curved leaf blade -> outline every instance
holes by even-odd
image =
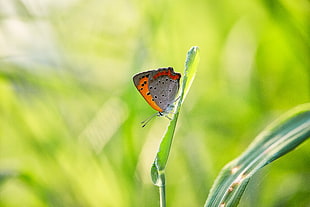
[[[226,165],[221,171],[210,191],[208,198],[204,206],[210,207],[219,206],[223,207],[230,206],[237,206],[250,178],[261,168],[289,152],[294,149],[299,145],[310,137],[310,104],[305,104],[295,108],[283,116],[261,132],[244,153],[234,160]]]

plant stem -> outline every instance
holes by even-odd
[[[161,182],[159,186],[160,202],[160,207],[166,207],[166,199],[165,184],[165,174],[162,170],[159,175],[160,177],[159,179]]]

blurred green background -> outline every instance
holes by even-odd
[[[213,182],[222,167],[241,153],[264,127],[289,109],[310,101],[310,3],[306,0],[259,0],[245,1],[221,0],[217,1],[155,0],[10,0],[0,0],[0,206],[112,206],[159,206],[158,189],[150,183],[150,168],[168,121],[164,118],[156,118],[146,128],[141,128],[140,122],[155,112],[140,96],[132,82],[132,77],[135,73],[150,69],[173,66],[177,72],[182,72],[187,51],[192,46],[200,46],[200,61],[196,78],[182,108],[167,168],[167,206],[203,206]],[[251,181],[239,206],[310,206],[310,143],[306,142],[292,152],[260,171]]]

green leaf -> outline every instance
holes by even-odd
[[[206,201],[205,206],[211,207],[218,206],[237,206],[250,178],[261,168],[289,152],[295,148],[310,137],[310,104],[305,104],[295,108],[284,115],[273,123],[259,134],[249,147],[237,158],[228,164],[222,169],[213,186]]]
[[[199,60],[199,47],[193,47],[188,51],[185,65],[184,74],[180,90],[180,97],[173,116],[160,144],[157,154],[152,166],[151,171],[151,175],[153,183],[158,186],[162,186],[165,184],[164,177],[164,171],[166,166],[170,151],[174,133],[181,106],[186,95],[187,94],[195,76],[196,71]]]
[[[197,47],[193,47],[188,51],[187,58],[185,64],[184,78],[182,83],[183,83],[182,89],[183,88],[185,89],[181,91],[185,93],[183,94],[181,94],[181,100],[182,104],[185,98],[194,79],[196,74],[198,64],[200,59],[199,52],[199,48]],[[180,108],[179,106],[178,109]]]

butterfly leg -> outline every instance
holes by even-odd
[[[174,101],[175,104],[180,98],[180,96],[178,96]]]
[[[167,115],[164,116],[171,121],[173,119]]]

